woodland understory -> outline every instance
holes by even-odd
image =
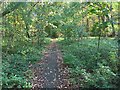
[[[59,88],[61,89],[66,88],[71,90],[74,88],[108,88],[115,89],[119,90],[120,86],[119,87],[120,81],[120,27],[119,29],[120,21],[120,2],[0,2],[1,26],[0,36],[2,37],[1,42],[2,42],[1,47],[1,52],[2,58],[0,68],[2,70],[0,79],[2,82],[0,85],[2,86],[2,90],[12,88],[12,89],[23,88],[31,89],[36,90],[39,88]]]

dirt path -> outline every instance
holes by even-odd
[[[38,88],[67,88],[69,87],[69,83],[67,78],[68,76],[68,71],[67,67],[64,67],[63,62],[63,61],[60,50],[59,51],[57,44],[56,46],[56,41],[54,40],[48,47],[48,51],[44,53],[44,56],[41,61],[36,64],[32,66],[32,69],[34,73],[34,77],[32,81],[33,90],[38,90]]]

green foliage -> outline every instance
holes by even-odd
[[[30,80],[32,79],[33,75],[33,74],[29,67],[30,65],[36,63],[36,61],[40,60],[41,56],[42,57],[41,53],[44,48],[43,46],[39,47],[41,46],[34,46],[27,44],[29,45],[23,46],[18,46],[13,48],[13,50],[11,50],[10,48],[9,53],[3,52],[2,57],[2,71],[3,69],[2,76],[2,86],[5,88],[12,88],[16,87],[23,88],[31,88],[31,84]],[[49,38],[45,40],[46,45],[47,44],[50,43]],[[45,47],[45,44],[44,45]],[[5,49],[4,50],[5,52]]]
[[[97,38],[91,39],[83,39],[89,36],[99,36],[101,33],[101,36],[106,36],[112,33],[116,34],[119,28],[115,23],[119,21],[116,20],[118,17],[117,13],[118,9],[117,7],[118,3],[96,2],[89,2],[85,3],[73,2],[66,3],[60,2],[28,2],[30,3],[22,2],[5,2],[0,5],[3,11],[1,14],[3,26],[1,29],[2,36],[2,52],[3,74],[2,72],[3,87],[31,87],[29,83],[28,79],[30,79],[32,75],[28,68],[30,64],[33,64],[42,57],[41,52],[47,44],[51,43],[50,38],[61,37],[57,40],[62,43],[62,48],[64,52],[64,63],[70,67],[71,74],[77,75],[80,79],[73,77],[71,79],[74,83],[81,82],[84,87],[88,86],[103,87],[114,87],[112,80],[114,81],[112,77],[116,78],[117,69],[118,61],[115,54],[116,52],[116,43],[112,40],[101,40],[99,51],[97,49]],[[100,74],[97,74],[97,69]],[[83,77],[83,79],[79,77]],[[99,82],[101,79],[101,83]],[[106,72],[109,74],[104,73]],[[97,77],[97,79],[94,78]],[[106,70],[107,67],[107,72]]]
[[[76,66],[77,61],[78,61],[76,57],[74,55],[68,54],[65,53],[64,58],[63,56],[64,60],[64,64],[66,64],[70,66],[74,67],[75,64]]]
[[[70,43],[66,45],[63,43],[67,41],[62,41],[60,42],[61,48],[63,52],[64,63],[67,65],[68,65],[70,73],[70,81],[74,84],[78,84],[82,87],[90,87],[107,88],[115,88],[117,84],[117,80],[118,76],[117,77],[118,69],[117,67],[118,61],[116,57],[116,51],[117,47],[116,44],[117,42],[115,40],[111,39],[104,39],[104,37],[101,41],[100,49],[98,52],[97,47],[97,39],[95,38],[90,38],[88,39],[84,39],[79,42],[80,43],[76,42],[73,43],[69,42]]]
[[[1,85],[5,88],[16,88],[14,87],[21,88],[31,88],[31,84],[29,82],[28,83],[26,79],[20,76],[12,75],[8,76],[10,77],[8,78],[5,73],[3,73],[3,76],[2,79],[3,77],[2,81],[3,85]]]

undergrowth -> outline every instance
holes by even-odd
[[[48,38],[46,38],[44,42],[44,44],[40,45],[34,43],[33,45],[31,42],[19,42],[15,45],[13,47],[7,48],[9,47],[4,45],[6,44],[3,44],[2,49],[3,49],[2,54],[2,87],[5,88],[31,88],[32,86],[30,81],[33,76],[33,74],[30,68],[29,69],[30,65],[31,65],[35,63],[41,59],[42,55],[42,51],[45,50],[45,46],[50,43],[50,39]]]
[[[66,41],[64,40],[59,42],[60,47],[63,52],[63,56],[64,64],[65,64],[69,67],[70,77],[70,81],[73,85],[77,85],[80,87],[88,88],[92,87],[103,88],[114,88],[118,86],[117,81],[119,77],[118,76],[118,63],[116,51],[117,51],[117,42],[113,39],[102,39],[100,42],[100,46],[99,50],[97,44],[98,42],[99,41],[95,38],[87,38],[89,39],[84,39],[79,42],[75,41]]]

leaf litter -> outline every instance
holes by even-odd
[[[34,65],[31,66],[31,68],[34,74],[32,81],[31,79],[32,86],[32,90],[38,90],[42,88],[56,88],[61,89],[66,88],[70,88],[70,84],[68,79],[69,75],[68,69],[65,65],[64,67],[61,51],[58,48],[58,47],[55,40],[53,40],[53,42],[47,47],[48,51],[47,52],[45,51],[43,55],[45,56],[39,61],[41,62],[38,62]]]

